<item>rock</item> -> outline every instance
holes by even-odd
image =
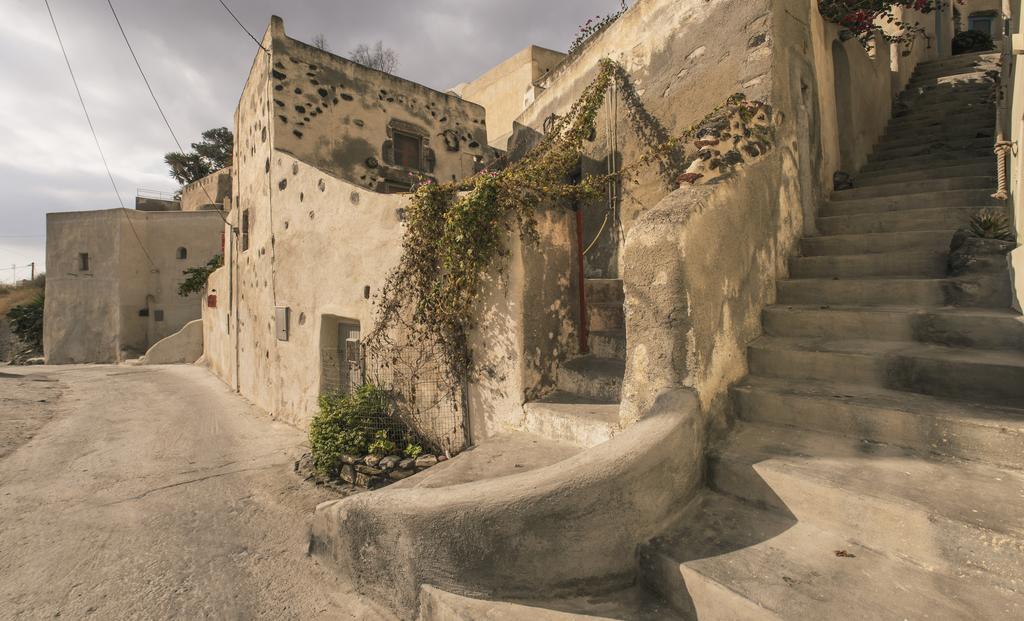
[[[341,466],[339,474],[339,478],[343,481],[350,484],[354,483],[356,479],[356,474],[353,466],[348,464]]]
[[[447,461],[449,458],[445,455],[441,455],[437,457],[437,459],[439,463],[442,462]]]
[[[398,469],[407,470],[411,469],[415,467],[415,459],[409,458],[400,461],[397,465]]]
[[[305,473],[311,471],[313,468],[312,453],[305,453],[295,462],[294,467],[295,472]]]
[[[978,237],[968,230],[962,229],[955,233],[951,242],[948,260],[948,275],[953,276],[961,276],[966,274],[988,272],[1001,269],[1005,266],[1005,254],[1013,250],[1015,246],[1015,242],[996,239],[991,239]]]
[[[372,476],[378,476],[384,474],[384,471],[378,468],[366,465],[356,465],[355,468],[356,472]]]
[[[415,467],[420,469],[432,467],[438,463],[437,457],[430,455],[422,455],[415,460]]]
[[[355,485],[368,489],[376,489],[387,485],[388,480],[379,476],[374,476],[361,472],[355,474]]]
[[[833,180],[834,191],[850,189],[854,187],[853,180],[850,174],[843,171],[838,171],[834,173]]]
[[[416,473],[411,470],[405,470],[397,469],[391,471],[388,476],[393,480],[401,480],[411,476]]]
[[[402,461],[400,457],[392,455],[393,456],[388,456],[381,459],[378,464],[379,468],[387,472],[395,469],[398,465],[400,461]]]
[[[360,463],[362,463],[362,459],[356,456],[352,455],[344,454],[341,458],[342,463],[350,465],[354,465]]]
[[[363,463],[371,467],[377,467],[377,466],[381,459],[380,457],[373,455],[368,455],[363,459]]]

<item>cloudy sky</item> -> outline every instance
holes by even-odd
[[[0,162],[0,282],[11,281],[11,264],[43,263],[45,258],[45,212],[102,209],[118,206],[79,106],[42,0],[0,0],[0,58],[5,69],[0,78]],[[360,43],[382,40],[399,53],[398,75],[441,90],[473,78],[530,43],[565,51],[582,21],[618,8],[617,0],[225,0],[243,23],[259,38],[273,13],[282,16],[289,36],[307,41],[322,32],[333,52],[343,54]],[[215,0],[112,0],[115,8],[174,130],[185,145],[198,139],[203,129],[231,125],[234,110],[256,46]],[[106,0],[49,0],[122,198],[131,207],[138,187],[173,192],[177,185],[167,176],[161,155],[175,148],[121,38]]]

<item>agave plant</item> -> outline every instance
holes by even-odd
[[[994,210],[988,210],[983,212],[976,214],[971,218],[969,225],[970,231],[978,237],[986,239],[993,239],[1007,241],[1012,241],[1013,235],[1006,216]]]

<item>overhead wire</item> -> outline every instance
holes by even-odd
[[[228,13],[243,31],[265,52],[269,54],[270,53],[254,35],[248,30],[231,10],[223,0],[218,0],[221,5]]]
[[[117,186],[102,148],[72,67],[51,7],[48,0],[43,0],[47,10],[77,95],[88,125],[101,159],[121,208],[123,214],[129,224],[134,236],[140,247],[153,269],[157,269],[156,265],[142,241],[126,208]]]
[[[115,21],[133,59],[139,71],[145,85],[178,150],[183,153],[185,151],[175,133],[162,107],[157,98],[145,72],[129,40],[112,3],[112,0],[107,0],[109,6]],[[205,185],[199,186],[203,190],[211,204],[215,205],[221,205],[210,194]],[[226,225],[231,226],[227,219],[223,213],[223,209],[217,209],[215,210]]]

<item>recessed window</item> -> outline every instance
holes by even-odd
[[[153,315],[154,313],[154,320],[157,322],[163,322],[164,320],[164,311],[162,310],[154,310]]]
[[[249,246],[249,225],[250,223],[249,210],[244,210],[242,213],[241,236],[241,250],[244,251],[248,250]]]
[[[79,271],[89,271],[90,267],[90,258],[88,253],[79,253]]]
[[[179,247],[176,252],[176,256],[178,260],[183,260],[187,259],[188,255],[187,249],[184,247]]]
[[[399,166],[418,170],[421,169],[421,150],[422,142],[420,137],[398,131],[393,131],[394,156],[395,164]]]

